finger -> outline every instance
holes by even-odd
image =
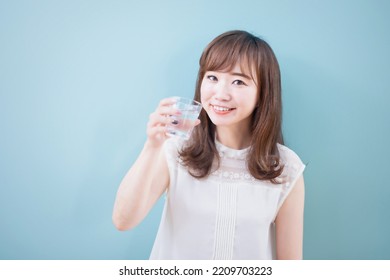
[[[176,108],[173,105],[177,103],[178,97],[172,97],[168,98],[161,100],[156,110],[159,114],[172,115],[180,115],[181,111]]]
[[[162,99],[159,104],[159,107],[166,106],[170,106],[176,103],[178,98],[176,97],[170,97],[168,98]]]
[[[178,122],[177,118],[168,116],[169,115],[161,115],[157,113],[152,113],[149,118],[149,122],[147,126],[152,127],[160,125],[177,124]]]
[[[201,123],[200,119],[196,119],[194,123],[194,127],[200,124]]]
[[[189,130],[198,125],[199,123],[200,125],[200,120],[198,119],[194,120],[184,119],[179,119],[172,122],[172,123],[176,129],[185,130]]]
[[[178,116],[181,115],[181,111],[176,108],[172,107],[168,107],[164,106],[162,107],[158,107],[156,111],[156,113],[160,114],[161,115],[174,115]]]
[[[147,130],[147,135],[152,138],[156,137],[160,134],[165,134],[166,132],[166,125],[160,124],[156,124],[158,125],[148,125]]]
[[[151,136],[159,134],[165,134],[167,129],[166,130],[166,126],[157,126],[150,128],[148,131],[148,135]]]

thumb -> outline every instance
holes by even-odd
[[[194,126],[196,126],[200,124],[202,122],[198,119],[196,119],[194,123]]]

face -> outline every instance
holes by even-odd
[[[258,90],[256,83],[247,72],[243,72],[239,64],[237,64],[230,72],[214,71],[207,71],[203,78],[200,91],[201,91],[201,102],[205,111],[206,111],[212,122],[218,127],[226,127],[244,129],[249,129],[251,116],[256,106],[258,98],[257,94]]]

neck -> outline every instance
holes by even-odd
[[[239,128],[235,129],[223,127],[217,127],[216,130],[216,138],[221,144],[225,146],[233,149],[240,150],[246,148],[250,145],[251,141],[251,134],[249,130],[248,128],[248,130],[244,132],[243,130]]]

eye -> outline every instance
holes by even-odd
[[[208,75],[206,76],[207,78],[208,79],[212,81],[216,81],[219,80],[215,77],[217,76],[212,75]]]
[[[243,85],[247,86],[245,85],[248,85],[241,80],[234,80],[233,83],[235,85],[239,85],[237,86]]]

